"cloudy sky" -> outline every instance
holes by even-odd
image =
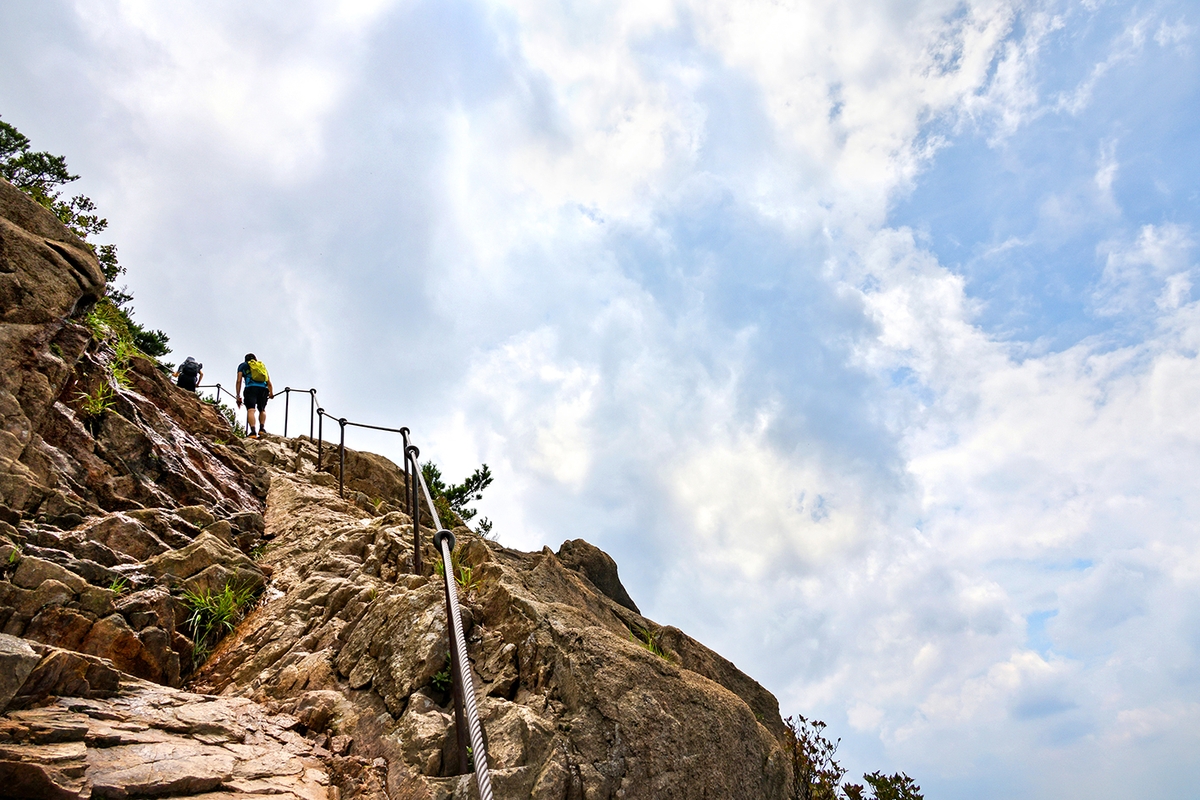
[[[910,0],[498,2],[384,0],[234,3],[9,0],[0,4],[0,116],[68,162],[109,219],[141,321],[169,332],[177,357],[196,355],[209,378],[231,383],[241,353],[254,349],[280,386],[317,387],[328,410],[364,422],[411,425],[419,445],[457,479],[485,460],[497,476],[482,506],[503,543],[531,550],[581,536],[611,552],[642,611],[711,645],[774,691],[784,711],[826,719],[852,772],[906,770],[935,798],[1185,797],[1196,792],[1200,736],[1200,314],[1196,244],[1200,229],[1200,15],[1187,0],[1119,4],[1102,0]],[[396,443],[355,433],[350,443],[396,454]]]

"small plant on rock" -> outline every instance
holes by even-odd
[[[101,340],[111,335],[118,339],[129,338],[129,329],[118,308],[106,298],[102,298],[85,316],[85,322],[95,339]]]
[[[93,436],[98,435],[100,423],[108,412],[115,404],[114,394],[108,384],[102,383],[92,393],[80,392],[76,395],[76,399],[79,404],[79,411],[85,426]]]
[[[118,595],[123,594],[128,588],[128,584],[126,578],[122,577],[118,577],[111,582],[108,588],[109,590]]]
[[[443,669],[433,675],[431,682],[435,689],[444,693],[449,691],[453,684],[451,657],[448,651],[445,657],[445,663]]]
[[[230,583],[217,592],[202,590],[198,592],[185,591],[182,599],[191,612],[186,622],[193,635],[193,659],[196,666],[203,662],[211,652],[213,646],[241,620],[254,598],[254,591],[249,587],[239,588]]]
[[[456,546],[451,553],[451,563],[456,584],[468,594],[482,587],[482,577],[475,574],[471,566],[460,564],[460,552],[461,546]],[[445,576],[445,568],[441,558],[435,562],[435,572],[440,578]]]
[[[640,627],[635,625],[630,631],[629,638],[644,649],[668,661],[672,660],[670,655],[662,648],[660,641],[660,631]]]

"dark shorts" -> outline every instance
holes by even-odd
[[[244,388],[243,396],[243,400],[247,409],[256,408],[260,411],[265,411],[268,400],[268,391],[267,387],[248,386]]]

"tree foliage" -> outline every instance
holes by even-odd
[[[31,150],[30,140],[11,125],[0,119],[0,175],[53,213],[92,249],[99,262],[108,286],[104,301],[114,306],[123,318],[134,343],[142,352],[157,358],[169,353],[169,337],[160,330],[148,330],[132,318],[131,296],[125,288],[117,289],[111,284],[126,270],[118,262],[116,245],[97,244],[88,240],[102,232],[108,227],[108,220],[98,215],[94,201],[82,194],[64,200],[61,187],[76,180],[80,177],[70,173],[64,156],[57,156],[47,152]]]
[[[788,732],[786,747],[791,762],[793,776],[790,800],[924,800],[919,785],[902,772],[889,776],[877,771],[863,776],[864,780],[870,787],[871,795],[866,795],[864,785],[842,782],[846,772],[835,757],[841,739],[831,741],[825,735],[826,724],[819,720],[810,720],[801,715],[784,719]]]
[[[447,484],[443,478],[440,468],[430,460],[421,466],[422,474],[440,514],[446,516],[443,511],[450,511],[465,522],[469,521],[477,515],[477,510],[468,506],[482,498],[482,493],[493,481],[493,477],[487,464],[483,464],[460,484]],[[486,518],[482,518],[479,523],[480,531],[486,535],[491,531],[491,524]]]

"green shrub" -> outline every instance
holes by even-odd
[[[810,720],[801,715],[784,719],[787,730],[786,748],[792,768],[793,777],[790,795],[791,800],[924,800],[919,787],[913,780],[903,773],[887,776],[877,772],[864,775],[864,780],[871,786],[871,797],[864,795],[864,786],[850,783],[842,783],[846,771],[834,757],[841,740],[831,741],[823,735],[827,725],[819,720]]]

